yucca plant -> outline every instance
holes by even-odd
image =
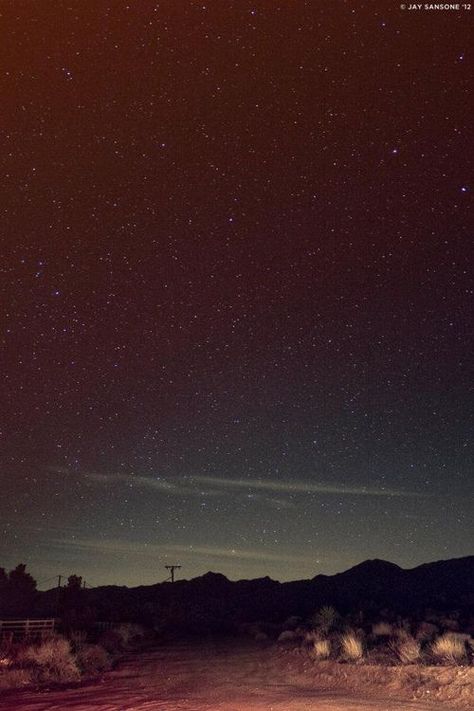
[[[326,633],[330,631],[334,626],[339,617],[339,614],[333,606],[324,606],[312,616],[311,621],[313,627],[319,628]]]

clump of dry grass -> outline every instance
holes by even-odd
[[[313,658],[317,660],[328,659],[331,653],[331,644],[329,639],[321,638],[313,640],[313,645],[310,653]]]
[[[364,652],[362,641],[353,631],[348,631],[341,636],[341,652],[344,659],[348,661],[358,661],[363,658]]]
[[[437,661],[446,664],[460,664],[466,659],[466,649],[464,636],[455,634],[457,633],[448,632],[435,639],[430,647],[430,651]]]
[[[419,660],[421,651],[420,642],[411,635],[406,634],[404,635],[399,635],[389,642],[389,647],[391,650],[402,664],[414,664]]]

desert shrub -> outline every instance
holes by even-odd
[[[434,638],[434,636],[440,631],[436,625],[429,622],[423,621],[419,626],[416,634],[416,638],[420,641],[428,641]]]
[[[113,630],[107,630],[98,638],[98,644],[111,654],[115,654],[119,652],[123,649],[123,641],[121,635],[117,631]]]
[[[399,635],[393,638],[389,643],[389,648],[395,655],[402,664],[412,664],[418,661],[420,656],[420,642],[412,636],[408,634],[403,635]]]
[[[298,627],[298,626],[301,622],[301,617],[293,615],[293,616],[288,617],[285,621],[283,625],[285,629],[294,629]]]
[[[81,672],[86,675],[93,675],[105,671],[110,668],[111,664],[109,655],[104,648],[99,645],[84,645],[77,654],[77,663]]]
[[[464,661],[466,654],[465,640],[463,636],[448,632],[435,639],[430,648],[431,653],[437,661],[447,664],[458,664]]]
[[[443,629],[450,631],[455,632],[459,630],[459,621],[452,616],[450,617],[444,617],[440,620],[440,624]]]
[[[321,633],[315,630],[309,630],[305,631],[303,640],[307,645],[312,646],[314,642],[320,639],[321,639]]]
[[[284,630],[278,637],[278,642],[285,642],[294,641],[297,637],[294,631],[290,630]]]
[[[376,637],[387,637],[391,636],[392,632],[392,625],[386,622],[380,622],[372,624],[372,634]]]
[[[364,653],[362,641],[353,631],[348,631],[342,635],[340,639],[341,647],[341,654],[343,658],[348,661],[357,661],[362,659]]]
[[[324,606],[312,616],[310,621],[313,627],[318,628],[326,632],[330,631],[335,625],[339,618],[339,615],[335,608],[331,606]]]
[[[327,659],[331,653],[331,644],[329,639],[322,638],[314,640],[312,648],[310,653],[313,658],[317,660]]]
[[[145,632],[144,628],[140,625],[131,623],[123,623],[116,627],[112,630],[121,638],[123,644],[127,645],[134,641],[141,639],[145,636]]]
[[[71,643],[72,648],[75,652],[79,650],[86,644],[87,636],[87,631],[83,630],[73,630],[69,632],[68,636]]]
[[[7,667],[11,664],[13,655],[11,647],[3,646],[5,647],[0,646],[0,670]]]
[[[79,671],[74,656],[72,655],[69,641],[61,637],[57,636],[44,641],[37,645],[31,645],[27,647],[19,653],[18,660],[22,665],[32,668],[38,681],[56,681],[61,682],[74,681],[79,678]]]
[[[32,675],[30,669],[14,668],[16,669],[6,669],[0,673],[0,689],[11,689],[24,687],[32,683]]]

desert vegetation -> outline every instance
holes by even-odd
[[[297,644],[315,661],[330,660],[342,663],[362,663],[388,666],[407,665],[437,666],[474,665],[474,638],[470,635],[474,630],[474,618],[466,618],[462,621],[467,632],[457,631],[461,624],[458,613],[454,612],[449,616],[428,612],[429,621],[396,617],[392,614],[393,620],[365,621],[363,613],[342,615],[332,606],[325,606],[311,614],[306,622],[301,620],[294,630],[278,630],[277,640],[281,644]],[[256,636],[263,631],[254,625],[252,629]],[[268,624],[265,628],[268,637]],[[389,610],[384,614],[390,616]]]
[[[197,650],[209,640],[226,638],[231,648],[243,645],[248,653],[269,657],[281,655],[300,662],[314,676],[315,682],[331,685],[378,683],[381,694],[385,685],[407,684],[414,699],[427,689],[433,693],[432,679],[443,678],[451,691],[465,681],[462,691],[472,701],[472,682],[474,671],[474,621],[469,590],[452,602],[441,586],[435,589],[443,591],[425,603],[417,580],[414,594],[406,600],[390,597],[391,586],[381,582],[380,564],[376,563],[374,576],[380,593],[367,597],[375,588],[367,584],[367,566],[355,570],[342,587],[324,579],[321,586],[316,580],[283,585],[269,579],[233,582],[218,574],[210,573],[197,579],[134,589],[120,588],[84,589],[80,576],[72,575],[61,590],[38,592],[34,581],[22,565],[0,576],[0,607],[5,620],[18,616],[56,617],[58,634],[41,640],[22,640],[4,637],[0,650],[0,689],[76,683],[104,673],[146,633],[149,641],[160,640],[161,649],[172,648],[175,642],[189,641]],[[431,576],[427,590],[436,587]]]
[[[48,684],[70,684],[86,678],[93,678],[111,668],[114,662],[126,651],[136,648],[138,642],[144,639],[145,630],[137,625],[124,624],[101,633],[74,632],[67,637],[58,633],[39,640],[24,639],[16,640],[5,637],[0,644],[0,690]]]

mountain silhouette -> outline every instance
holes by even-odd
[[[331,576],[319,575],[311,579],[280,583],[268,577],[248,580],[232,581],[220,573],[210,572],[190,580],[180,580],[130,588],[123,586],[106,586],[85,590],[85,604],[91,608],[98,619],[117,621],[131,620],[148,622],[168,616],[170,623],[190,629],[230,630],[240,623],[257,621],[278,622],[295,615],[306,619],[323,605],[332,605],[343,614],[360,611],[376,619],[382,610],[388,610],[394,615],[415,615],[421,618],[428,608],[442,612],[451,610],[468,611],[474,603],[474,556],[462,558],[429,563],[410,569],[404,569],[390,562],[382,560],[367,560],[343,572]],[[53,614],[57,590],[41,592],[38,602],[38,613]]]

